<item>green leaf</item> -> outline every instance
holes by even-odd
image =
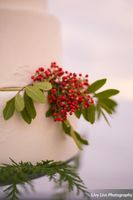
[[[21,115],[24,121],[28,123],[29,125],[31,123],[32,119],[26,109],[26,107],[21,113]]]
[[[110,126],[110,124],[107,117],[106,116],[102,109],[101,108],[101,113],[103,116],[108,125]]]
[[[76,135],[74,130],[73,130],[71,126],[70,130],[70,134],[71,136],[75,142],[77,146],[81,151],[82,149],[82,145],[80,141],[78,140],[77,135]]]
[[[85,145],[88,145],[89,144],[87,140],[82,137],[81,136],[80,134],[75,131],[75,134],[77,138],[80,142],[81,143]]]
[[[97,119],[100,119],[101,117],[101,108],[99,103],[97,103],[96,108]]]
[[[112,114],[112,110],[103,102],[101,100],[100,105],[108,114]]]
[[[117,104],[114,100],[107,98],[102,98],[98,99],[96,107],[97,118],[98,120],[101,116],[102,114],[104,118],[106,118],[105,120],[107,121],[107,119],[105,115],[106,114],[102,113],[102,109],[104,109],[107,113],[111,115],[114,111],[115,113],[115,108],[117,105]],[[106,123],[110,124],[109,123],[109,122]]]
[[[79,119],[82,113],[80,109],[77,109],[75,112],[76,117]]]
[[[92,105],[88,107],[87,110],[87,116],[88,120],[92,125],[95,121],[95,107],[96,106]]]
[[[75,132],[69,122],[66,120],[63,122],[62,123],[62,127],[65,133],[73,138],[75,142],[79,149],[82,149],[82,144],[87,145],[88,145],[88,141],[80,136],[78,132],[77,134],[76,130]]]
[[[24,92],[24,96],[25,106],[27,111],[30,117],[33,119],[36,117],[36,112],[34,104],[32,99],[25,93]]]
[[[43,90],[48,91],[52,89],[52,84],[50,82],[46,81],[42,82],[35,82],[34,85],[38,87],[38,88]]]
[[[46,117],[50,117],[54,114],[53,113],[51,109],[50,107],[46,113]]]
[[[17,112],[21,112],[24,108],[25,106],[24,102],[24,98],[19,94],[18,93],[15,97],[15,107],[17,111]]]
[[[103,101],[101,102],[103,103],[109,108],[113,111],[115,111],[115,108],[117,105],[116,101],[113,100],[108,98],[104,98],[99,101]]]
[[[114,89],[108,89],[99,93],[95,94],[95,97],[100,98],[107,98],[118,94],[120,92],[118,90]]]
[[[46,99],[45,101],[45,97],[42,91],[36,86],[27,86],[25,89],[27,95],[34,101],[42,103],[45,103]]]
[[[82,112],[82,113],[85,119],[86,120],[90,122],[92,125],[95,121],[95,109],[96,111],[95,105],[93,105],[89,106],[87,109],[83,109]]]
[[[105,108],[100,104],[102,103],[98,101],[97,105],[96,106],[97,119],[99,119],[103,116],[108,125],[110,126],[110,125],[109,121],[104,112],[103,109],[109,114],[112,114],[110,113],[111,111],[110,109],[108,113],[108,110],[107,111],[106,108]],[[107,110],[108,108],[109,109],[108,107]]]
[[[3,116],[5,120],[7,120],[12,117],[15,111],[15,98],[10,99],[8,102],[7,102],[5,107],[3,111]]]
[[[100,79],[102,80],[98,80],[91,84],[87,90],[88,93],[93,93],[99,89],[106,83],[107,79]]]

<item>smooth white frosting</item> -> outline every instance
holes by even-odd
[[[1,9],[0,5],[0,74],[2,75],[0,79],[0,87],[13,86],[23,86],[24,83],[28,84],[31,76],[39,65],[45,65],[48,67],[52,61],[57,61],[60,65],[61,51],[61,37],[60,24],[58,20],[53,16],[49,15],[45,12],[44,13],[40,12],[35,12],[31,10],[9,9]],[[22,3],[24,0],[11,0],[7,2],[16,2],[17,1]],[[41,1],[33,0],[34,3],[38,1],[39,6]],[[27,4],[29,5],[30,0],[27,0]],[[13,3],[12,7],[17,4]],[[1,6],[1,0],[0,1]]]
[[[46,11],[42,14],[42,4],[44,3],[45,10],[46,8],[47,1],[39,0],[0,0],[0,72],[1,76],[0,81],[0,87],[15,86],[22,86],[30,83],[30,78],[36,68],[40,65],[44,65],[49,66],[50,62],[55,61],[60,63],[61,53],[61,38],[60,25],[57,19],[53,16],[47,14]],[[7,121],[3,120],[2,111],[5,104],[16,92],[0,92],[0,163],[10,163],[9,156],[16,161],[29,161],[34,162],[47,159],[61,160],[65,160],[76,154],[77,148],[72,139],[64,134],[59,124],[54,122],[52,118],[45,118],[45,113],[48,108],[48,105],[36,105],[37,109],[37,116],[31,125],[26,124],[20,117],[19,114],[15,114],[14,117]],[[30,8],[30,5],[29,1],[33,3]],[[35,7],[38,10],[35,12]],[[23,9],[20,9],[22,5]]]
[[[69,158],[77,153],[77,148],[72,139],[68,136],[63,133],[62,128],[60,124],[56,122],[54,122],[52,118],[45,118],[45,114],[48,109],[48,104],[36,104],[37,116],[30,125],[24,122],[19,113],[16,113],[10,120],[6,121],[3,119],[2,112],[4,106],[6,101],[10,98],[16,94],[16,92],[1,92],[0,95],[0,163],[7,163],[10,161],[9,158],[10,157],[18,162],[22,160],[23,161],[30,161],[34,163],[38,161],[49,159],[60,160],[64,160]],[[72,116],[71,120],[74,124],[74,120]]]

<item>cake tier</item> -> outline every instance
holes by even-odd
[[[25,10],[37,12],[43,12],[44,14],[44,11],[47,11],[48,5],[48,0],[0,0],[0,9],[5,9],[16,10],[14,9],[21,10]]]
[[[33,73],[36,68],[41,65],[45,65],[48,67],[52,61],[57,61],[60,65],[61,51],[61,42],[60,25],[57,19],[53,16],[47,14],[47,12],[42,13],[42,6],[41,8],[42,3],[47,1],[40,1],[34,0],[30,1],[28,0],[26,5],[26,1],[20,0],[14,1],[16,0],[2,0],[0,3],[0,72],[1,76],[0,83],[0,87],[13,86],[22,86],[29,83],[29,78]],[[28,2],[32,2],[30,7]],[[35,11],[35,6],[37,7],[36,12]]]
[[[21,161],[30,161],[34,163],[38,161],[50,159],[55,160],[66,160],[71,157],[77,153],[77,148],[73,141],[69,136],[65,135],[63,131],[59,122],[54,122],[53,118],[45,118],[45,114],[48,109],[48,104],[36,104],[37,116],[29,126],[19,115],[19,113],[15,114],[10,120],[6,121],[3,119],[2,112],[4,106],[6,101],[16,94],[16,92],[0,92],[0,163],[10,163],[9,157],[18,162]],[[72,116],[70,120],[74,126],[75,120]]]
[[[34,73],[35,69],[39,66],[46,65],[47,68],[53,60],[60,64],[61,52],[61,44],[60,25],[57,19],[46,12],[47,4],[47,0],[0,0],[0,72],[1,76],[0,81],[0,87],[20,87],[30,83],[30,78]],[[61,160],[65,160],[76,154],[77,148],[72,139],[64,134],[59,124],[54,122],[52,118],[45,118],[45,113],[48,108],[48,105],[36,105],[38,113],[36,119],[29,125],[24,122],[16,113],[13,118],[8,121],[4,121],[2,114],[3,107],[5,106],[5,102],[15,95],[15,92],[0,92],[0,163],[10,163],[9,157],[18,162],[21,161],[30,161],[34,163],[38,161],[48,159]]]

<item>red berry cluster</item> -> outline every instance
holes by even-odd
[[[48,96],[48,100],[51,106],[51,108],[53,115],[55,121],[63,121],[67,119],[67,115],[69,114],[71,115],[78,109],[84,108],[88,108],[90,105],[94,103],[92,97],[88,94],[87,90],[89,86],[88,78],[88,74],[86,74],[84,78],[81,74],[77,75],[76,73],[70,73],[67,71],[65,71],[54,62],[55,63],[51,63],[51,67],[45,70],[44,68],[40,67],[36,71],[35,75],[31,77],[33,81],[40,81],[49,80],[52,84],[53,88],[49,91]]]
[[[36,70],[35,75],[31,76],[31,79],[34,81],[39,81],[50,80],[51,83],[54,83],[56,79],[57,79],[63,75],[64,73],[63,69],[58,66],[57,66],[55,62],[51,63],[51,64],[50,68],[47,68],[46,70],[42,67],[40,67]]]

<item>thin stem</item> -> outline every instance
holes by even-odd
[[[23,89],[25,87],[2,87],[4,88],[0,88],[0,91],[19,91]]]
[[[27,86],[29,86],[33,84],[28,84],[28,85],[20,87],[4,87],[0,88],[0,91],[5,91],[3,92],[8,91],[18,91],[19,94],[22,90],[23,91]]]
[[[108,125],[111,126],[105,114],[102,109],[100,109],[103,116]]]
[[[76,144],[79,149],[82,150],[82,146],[80,142],[77,138],[75,132],[73,128],[68,120],[65,120],[66,125],[70,127],[70,133],[69,133],[71,137],[72,137]]]
[[[26,88],[26,86],[25,86],[21,88],[20,89],[18,92],[18,94]]]

